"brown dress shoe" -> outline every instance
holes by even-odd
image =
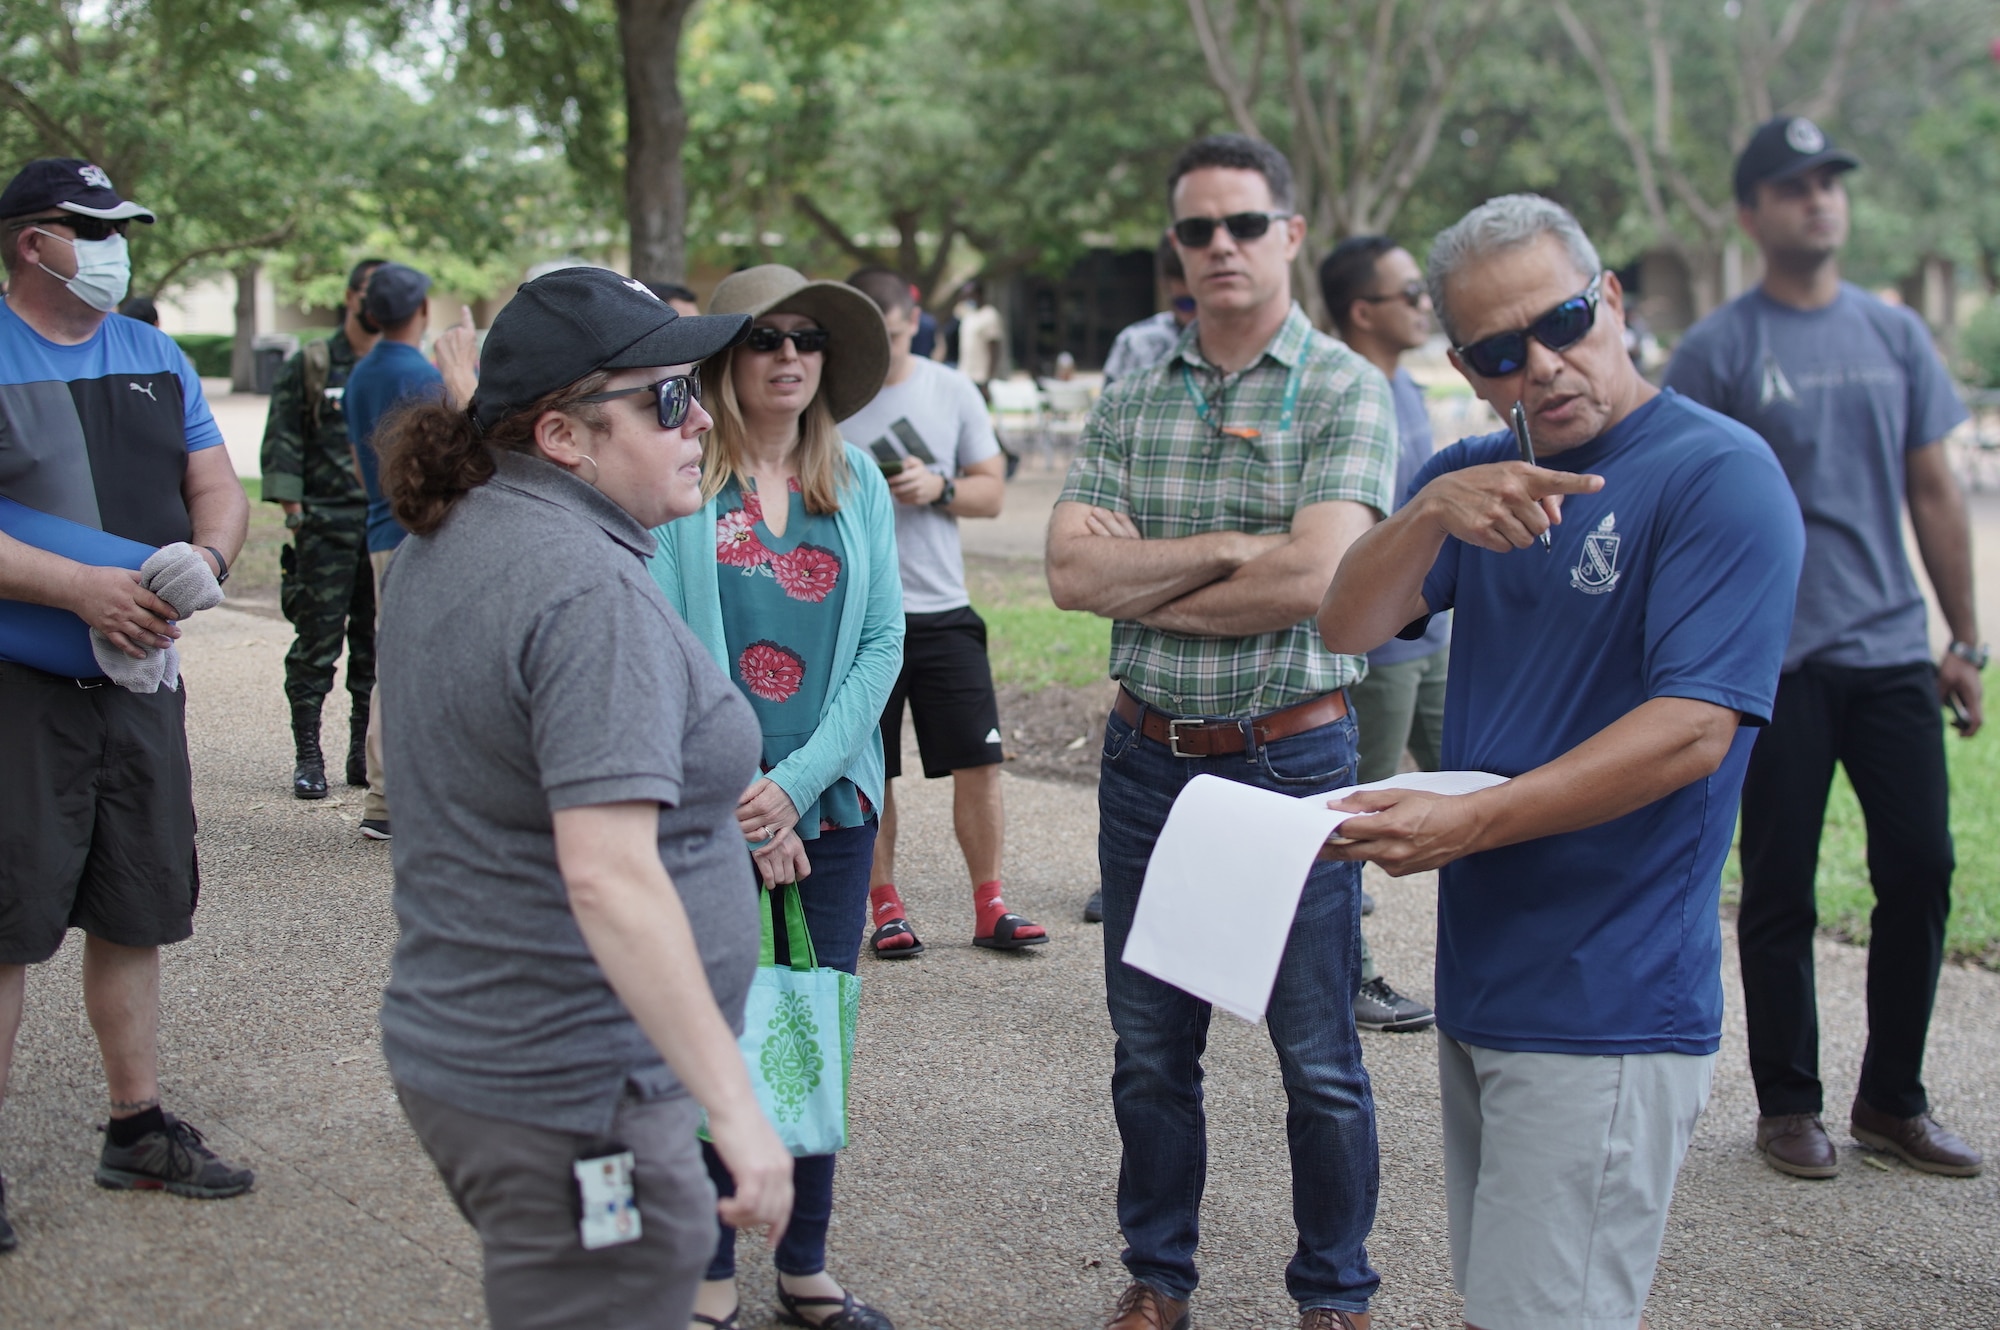
[[[1312,1308],[1301,1311],[1300,1330],[1369,1330],[1371,1319],[1369,1312],[1356,1313],[1330,1308]]]
[[[1833,1178],[1838,1172],[1837,1155],[1817,1112],[1759,1117],[1755,1143],[1772,1168],[1789,1175],[1811,1179]]]
[[[1972,1177],[1982,1172],[1983,1158],[1955,1133],[1939,1124],[1928,1112],[1901,1120],[1873,1108],[1856,1098],[1851,1111],[1851,1135],[1864,1146],[1895,1154],[1914,1169],[1947,1176]]]
[[[1135,1280],[1123,1293],[1105,1323],[1105,1330],[1188,1330],[1190,1319],[1188,1302],[1168,1298],[1149,1285]]]

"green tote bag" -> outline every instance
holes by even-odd
[[[746,1001],[744,1032],[739,1043],[762,1108],[792,1155],[799,1157],[833,1154],[848,1144],[847,1108],[859,1005],[859,979],[851,974],[817,965],[796,883],[777,888],[760,910],[762,923],[759,965]],[[775,964],[773,912],[782,912],[787,934],[789,965]]]

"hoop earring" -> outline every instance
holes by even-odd
[[[593,470],[593,475],[590,481],[586,482],[594,488],[597,487],[597,481],[600,473],[598,464],[595,459],[588,455],[578,454],[580,460],[590,462]]]

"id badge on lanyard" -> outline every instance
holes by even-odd
[[[637,1241],[642,1236],[642,1223],[636,1195],[633,1152],[618,1143],[598,1144],[573,1162],[580,1240],[586,1251]]]

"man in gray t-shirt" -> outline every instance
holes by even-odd
[[[1739,221],[1763,251],[1763,283],[1691,329],[1669,366],[1666,385],[1759,431],[1790,478],[1804,517],[1808,548],[1773,720],[1757,740],[1742,797],[1742,903],[1738,926],[1750,1059],[1761,1111],[1756,1143],[1774,1168],[1799,1177],[1832,1177],[1838,1158],[1822,1126],[1812,948],[1817,854],[1833,765],[1845,766],[1869,825],[1868,863],[1875,896],[1867,985],[1869,1036],[1850,1124],[1855,1138],[1926,1171],[1963,1176],[1979,1171],[1980,1155],[1932,1119],[1920,1072],[1942,953],[1953,866],[1939,700],[1955,708],[1968,738],[1982,723],[1981,672],[1986,656],[1975,617],[1968,518],[1941,439],[1967,417],[1918,317],[1841,281],[1836,258],[1848,230],[1843,174],[1858,165],[1806,118],[1778,117],[1756,131],[1736,164]],[[1924,605],[1906,554],[1901,527],[1906,508],[1953,641],[1933,666]]]
[[[889,373],[878,397],[839,425],[844,439],[871,452],[886,472],[893,497],[906,618],[905,665],[884,710],[882,736],[887,780],[871,878],[872,951],[880,959],[908,959],[922,950],[893,881],[897,822],[892,780],[901,774],[902,719],[906,704],[912,714],[925,777],[953,779],[954,824],[973,888],[976,945],[1007,950],[1047,942],[1045,929],[1007,911],[1000,892],[1004,813],[999,777],[1003,754],[983,620],[969,605],[957,520],[997,517],[1004,499],[1005,465],[980,392],[964,374],[911,354],[917,316],[911,287],[900,275],[870,267],[848,279],[881,307],[891,346]]]

